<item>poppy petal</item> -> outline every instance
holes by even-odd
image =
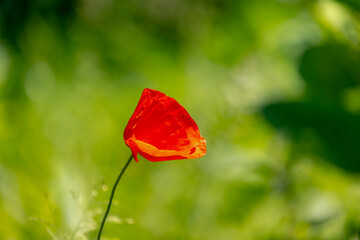
[[[206,154],[206,141],[200,134],[198,127],[196,123],[185,109],[175,100],[158,91],[149,89],[144,89],[138,104],[125,129],[124,136],[125,142],[131,149],[134,157],[137,162],[136,154],[138,153],[150,161],[161,161],[179,159],[199,158]]]

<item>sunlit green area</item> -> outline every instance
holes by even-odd
[[[201,133],[207,140],[207,154],[204,158],[153,163],[141,157],[139,163],[131,163],[117,189],[113,206],[103,233],[103,240],[248,240],[298,239],[359,240],[360,224],[360,2],[356,0],[194,0],[131,0],[127,1],[95,0],[34,0],[6,0],[0,2],[0,240],[34,239],[71,240],[95,239],[114,181],[131,153],[124,143],[123,132],[144,88],[156,89],[178,100],[188,111],[197,123]]]

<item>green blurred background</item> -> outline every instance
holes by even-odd
[[[118,187],[112,209],[102,239],[168,240],[307,239],[359,240],[360,226],[360,2],[356,0],[251,0],[131,0],[125,1],[103,0],[2,0],[0,7],[0,239],[8,240],[21,239],[94,239],[106,206],[112,185],[131,152],[123,142],[122,133],[144,88],[157,89],[176,99],[190,112],[207,141],[208,155],[199,159],[152,163],[141,157],[139,163],[132,163]]]

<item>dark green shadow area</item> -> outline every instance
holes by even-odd
[[[302,101],[292,102],[281,102],[270,104],[263,109],[266,119],[277,128],[285,131],[298,146],[308,145],[312,140],[317,143],[306,149],[308,154],[314,153],[323,157],[327,160],[348,171],[355,172],[360,172],[360,116],[358,112],[351,112],[347,110],[344,102],[344,98],[347,91],[354,89],[359,86],[360,80],[360,56],[358,52],[343,45],[333,43],[313,47],[307,50],[302,57],[299,70],[306,83],[305,88],[305,93]],[[304,135],[310,132],[311,137],[303,138]]]

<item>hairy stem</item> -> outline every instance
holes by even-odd
[[[110,197],[107,208],[101,223],[97,238],[97,240],[100,240],[102,232],[102,231],[104,227],[105,222],[110,210],[112,203],[115,191],[118,184],[122,176],[129,165],[131,161],[133,158],[132,154],[121,171],[119,175],[116,180],[116,181],[112,189]]]

